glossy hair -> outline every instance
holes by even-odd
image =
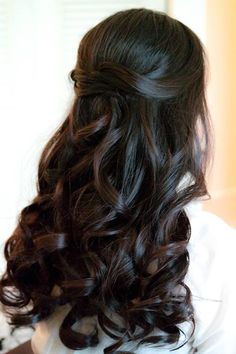
[[[80,43],[75,67],[70,72],[69,76],[74,83],[75,96],[68,115],[46,145],[39,161],[37,185],[37,195],[20,213],[15,230],[6,243],[4,251],[8,267],[0,282],[0,300],[13,325],[23,326],[35,323],[49,317],[60,305],[71,304],[71,309],[60,326],[59,337],[66,347],[79,350],[99,343],[97,322],[92,331],[86,334],[72,329],[74,323],[87,316],[95,316],[103,331],[116,340],[104,353],[121,353],[119,347],[127,342],[157,346],[178,343],[181,330],[177,325],[186,321],[193,324],[193,335],[195,326],[191,292],[184,280],[189,264],[189,255],[187,247],[191,233],[190,222],[184,208],[186,204],[198,197],[208,195],[205,178],[207,164],[209,160],[210,122],[205,96],[206,76],[206,56],[201,42],[195,33],[182,23],[164,13],[144,8],[119,11],[106,18],[86,33]],[[179,183],[188,172],[192,177],[193,183],[178,190]],[[115,314],[121,319],[119,323],[111,319],[110,314]],[[156,335],[152,334],[152,330],[162,330]]]

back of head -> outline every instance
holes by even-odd
[[[208,161],[209,125],[205,95],[205,54],[200,40],[187,26],[163,13],[143,8],[120,11],[108,17],[87,32],[80,42],[76,64],[70,74],[74,84],[75,98],[68,116],[45,147],[39,162],[38,177],[38,194],[30,204],[21,211],[17,228],[7,242],[5,248],[5,256],[8,262],[8,269],[0,285],[0,299],[7,306],[25,306],[31,302],[32,308],[28,315],[16,313],[12,316],[13,322],[20,325],[37,321],[50,315],[59,305],[69,303],[73,307],[60,327],[60,337],[64,344],[72,349],[94,346],[99,342],[96,324],[91,334],[73,333],[72,324],[83,317],[96,315],[101,328],[113,338],[117,340],[117,344],[107,349],[106,353],[112,353],[124,343],[133,340],[157,345],[177,342],[180,332],[177,325],[185,321],[194,321],[194,312],[191,302],[191,291],[183,282],[190,262],[187,247],[191,231],[189,220],[183,207],[193,199],[208,194],[205,181],[206,162]],[[192,183],[178,190],[178,185],[186,174],[191,175]],[[20,291],[14,300],[6,290],[13,285]],[[109,319],[109,313],[116,313],[122,321],[118,324]],[[154,328],[162,330],[164,334],[147,338]],[[178,296],[175,291],[181,285],[186,293]],[[56,285],[59,289],[57,296],[51,294]]]
[[[84,119],[74,119],[74,132],[91,123],[103,125],[99,130],[105,134],[105,126],[112,124],[123,134],[123,139],[128,139],[127,132],[140,134],[137,140],[137,144],[143,146],[140,153],[147,154],[147,163],[151,164],[152,172],[150,182],[155,178],[160,178],[163,166],[173,162],[180,154],[184,160],[184,168],[179,168],[176,184],[188,170],[197,180],[205,169],[208,156],[209,135],[208,131],[207,106],[205,100],[205,55],[203,47],[198,37],[185,25],[165,14],[144,8],[121,11],[105,19],[92,29],[83,37],[78,50],[77,62],[70,75],[74,83],[76,97],[74,105],[74,116],[79,116],[79,109]],[[199,123],[203,129],[201,137],[197,136],[197,127]],[[126,168],[122,159],[118,170]],[[97,123],[98,115],[102,116],[102,122]],[[136,143],[130,137],[132,144]],[[90,139],[94,141],[94,135]],[[204,186],[202,193],[206,191]]]

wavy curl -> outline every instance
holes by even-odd
[[[116,12],[87,32],[80,43],[76,66],[69,74],[74,83],[75,98],[68,115],[43,149],[38,168],[37,195],[19,214],[17,226],[5,245],[6,270],[0,281],[0,299],[12,324],[23,326],[35,323],[49,317],[60,305],[71,304],[71,309],[60,326],[59,336],[66,347],[79,350],[99,343],[97,323],[91,332],[85,334],[72,329],[73,324],[88,316],[97,316],[97,320],[104,332],[115,340],[114,344],[104,349],[104,353],[123,352],[118,349],[127,342],[157,346],[178,343],[181,331],[177,324],[187,321],[192,322],[194,331],[194,311],[191,300],[191,292],[184,280],[189,264],[189,254],[187,248],[191,233],[191,226],[183,206],[197,197],[208,195],[205,180],[205,174],[209,151],[209,122],[205,94],[205,70],[204,49],[198,37],[186,26],[163,13],[142,8]],[[178,185],[187,172],[192,175],[194,183],[180,190]],[[109,312],[120,317],[119,323],[111,319]],[[155,335],[150,335],[153,330],[161,330]],[[180,287],[184,292],[177,292]]]

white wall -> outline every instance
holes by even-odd
[[[206,40],[206,0],[168,0],[167,4],[168,8],[168,14],[182,22],[192,29],[200,38],[205,44]]]

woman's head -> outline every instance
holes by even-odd
[[[71,325],[85,316],[97,315],[98,322],[104,331],[117,341],[106,353],[112,353],[124,343],[134,340],[144,343],[175,343],[180,336],[179,322],[194,321],[190,289],[183,282],[190,262],[187,247],[191,231],[190,223],[184,208],[187,203],[198,197],[208,194],[205,182],[205,171],[208,153],[209,135],[209,123],[205,98],[205,54],[200,40],[187,26],[163,13],[142,8],[120,11],[105,19],[85,34],[80,43],[76,65],[69,74],[74,82],[75,98],[69,114],[44,148],[39,162],[37,188],[37,194],[30,205],[26,206],[19,215],[18,225],[4,247],[7,261],[7,270],[0,283],[0,301],[8,307],[24,307],[31,303],[32,309],[25,314],[16,313],[11,315],[12,323],[21,325],[38,321],[49,316],[59,305],[69,303],[72,308],[61,325],[59,335],[64,344],[73,349],[96,345],[98,341],[97,329],[87,335],[73,332]],[[186,173],[192,175],[192,183],[179,190],[179,185]],[[106,316],[113,312],[120,316],[121,324],[114,323]],[[156,328],[164,331],[151,339],[147,336]],[[19,291],[15,297],[8,291],[12,285]],[[180,286],[185,292],[175,295]],[[56,286],[59,290],[56,297],[53,291]]]
[[[178,96],[185,95],[190,91],[197,97],[204,88],[204,56],[202,46],[197,36],[186,26],[163,13],[158,13],[148,9],[141,8],[121,11],[105,19],[85,34],[79,46],[76,68],[71,73],[72,78],[79,86],[75,91],[80,95],[85,95],[108,92],[118,91],[128,95],[135,95],[147,98],[155,98],[161,101],[170,98],[174,99]]]
[[[76,64],[70,75],[73,81],[76,97],[74,106],[76,111],[85,109],[88,121],[78,121],[74,118],[75,131],[83,125],[96,121],[96,117],[114,111],[118,112],[116,125],[121,129],[124,124],[127,133],[127,125],[145,129],[145,133],[150,135],[148,142],[138,141],[143,146],[149,143],[149,148],[154,149],[159,147],[162,151],[152,151],[162,157],[164,163],[179,150],[183,152],[182,157],[186,159],[185,168],[180,169],[183,175],[187,170],[194,169],[194,159],[191,154],[197,155],[202,169],[205,171],[205,163],[208,159],[207,153],[209,149],[209,137],[207,123],[207,106],[205,100],[205,85],[206,79],[205,66],[206,58],[202,43],[193,31],[180,22],[162,13],[143,8],[120,11],[102,21],[85,34],[79,46]],[[199,142],[196,134],[198,123],[203,129]],[[107,124],[106,121],[100,124]]]

